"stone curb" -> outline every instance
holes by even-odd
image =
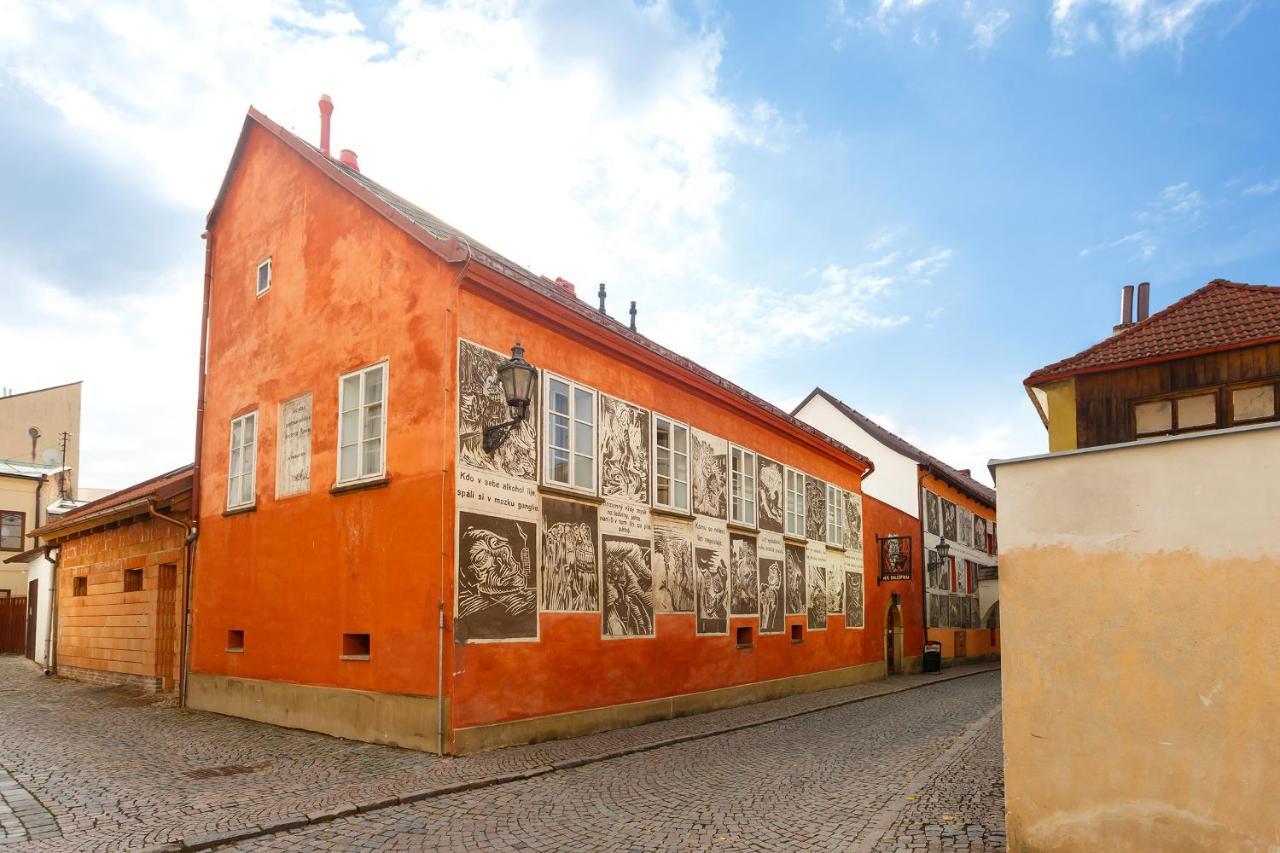
[[[191,836],[182,840],[149,848],[144,853],[206,850],[242,841],[330,821],[338,818],[478,789],[488,788],[688,742],[749,729],[780,721],[991,672],[1001,669],[998,662],[982,668],[949,675],[943,674],[932,680],[908,684],[849,699],[838,700],[814,707],[785,712],[745,723],[722,726],[711,730],[675,736],[585,756],[561,760],[537,767],[415,790],[398,796],[384,797],[358,803],[344,803],[304,814],[282,817],[260,825]]]

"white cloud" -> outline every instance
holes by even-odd
[[[1108,240],[1079,251],[1080,258],[1114,249],[1133,248],[1132,260],[1145,261],[1156,255],[1162,242],[1173,236],[1188,233],[1202,225],[1201,215],[1207,203],[1202,193],[1186,181],[1166,186],[1149,202],[1132,215],[1142,227],[1117,239]]]
[[[1211,8],[1220,4],[1224,0],[1054,0],[1050,14],[1055,54],[1072,55],[1080,43],[1096,43],[1104,40],[1104,29],[1121,55],[1135,54],[1155,45],[1172,44],[1180,53],[1187,38]]]
[[[1268,181],[1255,183],[1247,187],[1242,191],[1242,195],[1270,195],[1280,191],[1280,179],[1275,179]]]
[[[1082,258],[1106,250],[1130,246],[1134,248],[1133,260],[1148,260],[1156,253],[1158,245],[1150,233],[1145,230],[1139,230],[1126,235],[1120,238],[1083,249],[1079,253]]]
[[[983,51],[993,48],[998,38],[1007,25],[1010,19],[1010,14],[1007,9],[999,8],[981,15],[973,26],[973,48]]]
[[[888,35],[900,26],[909,26],[911,42],[925,49],[936,48],[943,40],[942,29],[960,26],[971,34],[971,47],[980,53],[992,49],[1010,21],[1011,13],[991,0],[965,0],[961,3],[926,0],[867,0],[851,3],[846,0],[832,2],[830,19],[837,32],[833,45],[838,50],[843,48],[848,32],[870,31]]]
[[[1146,212],[1138,217],[1163,221],[1198,217],[1204,204],[1204,199],[1201,193],[1187,182],[1182,182],[1164,188]]]

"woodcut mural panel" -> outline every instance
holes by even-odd
[[[757,496],[758,500],[758,523],[761,530],[779,534],[784,533],[783,494],[784,490],[783,467],[780,463],[759,456],[758,463]]]
[[[605,395],[600,395],[600,447],[601,493],[604,497],[641,503],[649,503],[650,450],[650,416],[647,410]]]
[[[455,633],[458,641],[501,640],[529,640],[538,638],[538,619],[536,577],[537,528],[536,523],[463,512],[459,512],[459,561]]]
[[[827,626],[828,606],[827,557],[825,544],[811,541],[805,551],[805,565],[807,577],[806,592],[806,600],[807,626],[809,630],[824,630]]]
[[[760,633],[765,634],[775,634],[784,632],[785,598],[785,565],[786,557],[784,540],[780,535],[769,533],[762,533],[756,541],[759,566],[760,622]]]
[[[939,503],[939,499],[937,495],[927,490],[924,492],[925,502],[926,528],[928,532],[936,536],[941,534],[941,527]]]
[[[948,500],[940,498],[941,507],[942,529],[942,537],[952,542],[958,541],[957,537],[956,510],[956,505]]]
[[[661,613],[685,612],[692,613],[695,608],[695,575],[693,551],[693,528],[691,524],[656,518],[653,523],[653,600],[655,611]]]
[[[785,548],[785,577],[786,615],[792,615],[799,616],[806,615],[805,592],[807,581],[805,562],[806,554],[804,546],[798,544],[786,543]]]
[[[594,505],[543,497],[542,516],[541,609],[545,611],[591,612],[600,609],[599,586],[599,565],[597,547],[599,529],[597,509]]]
[[[694,521],[696,584],[696,632],[701,635],[722,635],[728,633],[729,597],[728,540],[727,529],[724,522],[713,519],[698,518]]]
[[[864,628],[864,599],[863,576],[862,572],[845,572],[845,601],[844,605],[845,615],[845,625],[849,628]]]
[[[727,440],[693,429],[693,472],[693,514],[727,520],[727,464],[728,444]]]
[[[805,480],[806,537],[810,540],[825,542],[826,538],[826,483],[818,478],[806,475]]]
[[[649,540],[603,534],[602,539],[602,564],[603,634],[607,637],[654,637],[654,616],[652,600],[651,547]]]
[[[735,533],[730,535],[730,590],[732,615],[758,615],[760,608],[759,569],[757,559],[757,550],[755,537]]]
[[[509,408],[497,374],[498,367],[508,356],[470,342],[459,339],[458,411],[459,462],[478,471],[489,471],[520,479],[535,480],[537,476],[537,444],[538,402],[536,392],[529,410],[535,413],[509,432],[504,441],[492,455],[483,451],[483,429],[510,420]]]

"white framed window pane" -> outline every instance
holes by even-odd
[[[1271,385],[1232,390],[1234,421],[1242,421],[1275,417],[1276,411],[1275,387]]]
[[[685,509],[688,507],[688,484],[685,482],[677,481],[674,486],[672,505],[678,508]]]
[[[342,391],[341,412],[357,410],[360,398],[360,377],[357,373],[344,378],[342,384]]]
[[[562,449],[555,449],[553,448],[551,452],[551,470],[550,475],[552,480],[559,483],[569,483],[569,451]]]
[[[380,404],[383,400],[383,369],[379,366],[366,371],[364,375],[364,401],[365,405]]]
[[[673,475],[675,479],[687,483],[688,479],[688,458],[687,454],[677,452],[674,456],[674,466]]]
[[[574,451],[590,457],[594,455],[594,433],[593,426],[589,423],[584,423],[579,421],[574,424]]]
[[[655,443],[659,449],[667,449],[671,447],[671,426],[670,422],[660,418],[655,418]]]
[[[679,453],[687,455],[688,451],[688,432],[687,428],[677,425],[674,430],[674,450]]]
[[[364,442],[362,476],[368,476],[381,473],[381,437],[369,439]]]
[[[569,389],[567,383],[552,379],[549,384],[551,389],[550,398],[551,407],[552,411],[567,416],[569,413]]]
[[[1192,397],[1180,398],[1176,401],[1177,405],[1177,416],[1178,428],[1182,429],[1214,425],[1217,421],[1216,408],[1216,398],[1214,394],[1206,394]]]
[[[656,483],[656,500],[659,505],[670,505],[673,503],[671,497],[671,481],[667,477],[658,476]]]
[[[583,488],[592,488],[594,484],[593,479],[593,462],[592,458],[581,454],[574,454],[574,485]]]
[[[356,444],[350,444],[341,448],[340,453],[340,480],[347,480],[358,478],[358,449]]]
[[[590,391],[579,388],[574,388],[574,417],[578,420],[591,425],[594,421],[594,393]]]
[[[340,445],[347,446],[356,444],[359,438],[359,412],[357,408],[351,410],[342,412],[340,419]]]

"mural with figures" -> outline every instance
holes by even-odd
[[[459,516],[459,562],[455,630],[458,639],[463,641],[536,639],[538,635],[538,615],[536,587],[536,565],[537,531],[535,523],[461,512]]]
[[[728,444],[726,440],[695,430],[691,432],[693,439],[692,481],[694,514],[722,519],[727,518],[727,464]]]
[[[845,503],[845,547],[856,554],[860,566],[863,546],[863,532],[862,499],[861,495],[848,491],[843,492]]]
[[[653,524],[653,550],[652,554],[653,600],[655,611],[661,613],[690,613],[694,611],[695,577],[693,553],[693,529],[691,524],[656,519]]]
[[[811,476],[805,476],[806,535],[809,540],[826,541],[826,482]]]
[[[728,571],[721,551],[709,548],[695,548],[695,557],[697,572],[697,634],[726,634],[728,629]]]
[[[956,504],[944,499],[940,499],[941,507],[942,529],[942,537],[952,542],[957,542]]]
[[[544,497],[542,504],[542,548],[541,607],[544,611],[595,611],[600,607],[599,590],[599,563],[597,557],[598,525],[597,508],[591,505]]]
[[[806,615],[805,596],[805,589],[807,581],[805,565],[805,547],[797,544],[786,543],[785,548],[785,581],[786,615]]]
[[[863,574],[854,572],[845,572],[845,623],[848,628],[864,628],[864,603]]]
[[[602,564],[603,634],[607,637],[650,637],[654,635],[654,611],[651,596],[652,585],[650,543],[646,540],[607,535],[602,536]]]
[[[730,534],[730,575],[731,615],[757,615],[760,609],[759,592],[759,571],[755,538],[738,534]]]
[[[936,536],[941,534],[941,526],[939,502],[939,497],[932,492],[926,490],[924,494],[925,500],[925,524],[927,532]]]
[[[460,339],[458,364],[459,434],[459,462],[479,471],[490,471],[514,478],[535,480],[537,475],[537,417],[528,418],[510,432],[505,440],[492,455],[483,451],[483,429],[510,420],[510,414],[497,372],[498,366],[509,356]],[[535,393],[530,411],[538,412],[538,401]]]
[[[758,522],[760,530],[781,534],[784,530],[783,499],[784,487],[783,466],[779,463],[764,457],[758,457],[757,495],[758,499]]]
[[[641,503],[649,503],[650,456],[649,451],[649,413],[645,410],[620,400],[600,395],[600,476],[601,494],[605,497]]]
[[[809,541],[807,545],[805,556],[805,566],[807,578],[806,590],[807,626],[809,630],[821,630],[827,627],[828,613],[827,554],[824,543]]]

